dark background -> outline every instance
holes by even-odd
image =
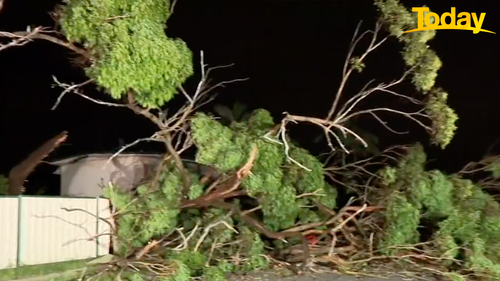
[[[231,85],[218,91],[217,103],[229,105],[238,100],[252,108],[262,107],[270,110],[278,122],[284,110],[294,114],[322,117],[327,113],[340,81],[342,68],[352,35],[359,21],[363,20],[362,30],[373,29],[377,13],[372,1],[365,0],[283,1],[204,1],[178,0],[173,15],[168,22],[168,36],[183,38],[195,55],[195,66],[198,72],[198,55],[200,50],[205,51],[205,61],[212,66],[233,63],[234,67],[217,72],[212,78],[217,81],[249,77],[248,81]],[[0,52],[0,174],[8,174],[9,170],[45,141],[64,130],[69,131],[69,139],[52,157],[71,156],[84,153],[117,151],[120,137],[127,143],[152,134],[155,128],[144,119],[124,109],[112,108],[94,104],[75,95],[67,95],[55,111],[50,110],[62,90],[51,87],[53,74],[60,82],[79,83],[85,80],[81,70],[69,63],[70,53],[65,49],[49,42],[37,41],[32,43]],[[444,63],[436,84],[449,92],[449,103],[459,115],[457,135],[445,151],[431,146],[427,150],[433,167],[453,172],[468,162],[479,160],[500,136],[500,93],[497,88],[499,57],[499,35],[487,33],[474,34],[468,31],[442,30],[430,44]],[[5,0],[0,16],[0,31],[26,30],[26,26],[55,26],[49,14],[59,1],[45,0]],[[392,40],[374,53],[367,62],[367,70],[349,83],[347,91],[352,94],[359,90],[368,79],[376,78],[378,82],[388,82],[401,76],[403,64],[399,54],[402,46]],[[456,7],[458,12],[486,12],[483,29],[500,32],[500,14],[495,1],[422,1],[402,0],[407,7],[427,5],[438,14],[450,11],[450,7]],[[398,117],[392,121],[399,129],[410,130],[411,134],[402,136],[387,133],[379,124],[367,122],[363,128],[379,135],[384,145],[421,141],[428,145],[428,138],[419,127]],[[293,133],[307,148],[313,148],[310,141],[319,133],[306,126],[293,126]],[[47,180],[54,168],[42,164],[29,179],[33,186]],[[187,88],[192,89],[197,82],[198,75],[187,81]],[[86,93],[95,98],[106,99],[105,95],[95,91]]]

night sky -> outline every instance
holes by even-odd
[[[198,54],[201,49],[205,54],[205,62],[212,66],[234,63],[234,67],[219,71],[211,77],[216,81],[249,77],[248,81],[230,85],[217,91],[217,103],[228,105],[238,101],[248,105],[250,109],[261,107],[270,110],[278,122],[283,112],[319,117],[326,115],[339,85],[343,63],[354,31],[359,21],[363,20],[362,30],[373,29],[377,13],[372,1],[365,0],[253,1],[206,1],[178,0],[173,15],[168,22],[167,36],[184,39],[195,55],[195,67],[199,73]],[[70,63],[72,54],[62,47],[44,41],[36,41],[21,47],[11,48],[0,53],[0,174],[8,174],[9,170],[45,141],[64,130],[69,131],[69,139],[52,157],[71,156],[84,153],[113,152],[119,149],[119,139],[129,142],[151,135],[155,129],[147,120],[124,109],[112,108],[94,104],[75,95],[67,94],[55,111],[51,109],[62,90],[52,87],[54,74],[60,82],[80,83],[86,80],[81,70]],[[498,87],[500,13],[493,0],[472,1],[419,1],[403,0],[407,7],[427,5],[438,14],[450,11],[450,7],[456,7],[458,12],[486,12],[483,28],[498,33],[494,34],[451,30],[440,31],[430,43],[443,62],[436,84],[449,92],[449,103],[459,115],[458,134],[446,150],[429,147],[429,156],[432,166],[454,172],[468,162],[480,159],[492,144],[500,138],[500,94]],[[26,30],[26,26],[55,26],[49,14],[58,2],[50,0],[6,0],[0,15],[0,31]],[[377,82],[389,82],[402,74],[401,46],[393,39],[369,57],[366,70],[348,85],[347,93],[357,93],[368,80],[375,78]],[[392,121],[399,129],[410,130],[411,134],[402,136],[387,133],[382,126],[367,122],[363,128],[379,135],[384,145],[421,141],[426,145],[428,138],[413,122],[398,121],[399,117]],[[293,134],[307,147],[318,132],[306,126],[292,126]],[[52,170],[42,165],[30,178],[31,183],[39,181]],[[90,87],[85,92],[91,97],[108,100],[106,96]],[[188,89],[193,89],[198,79],[196,75],[185,84]],[[181,104],[183,97],[179,95],[176,102]],[[500,154],[500,143],[494,151]],[[210,111],[213,104],[203,109]],[[374,102],[382,102],[376,96]]]

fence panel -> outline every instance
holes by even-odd
[[[11,268],[16,267],[17,259],[18,231],[18,221],[19,205],[18,198],[9,198],[0,198],[0,269],[7,268]]]
[[[22,265],[32,265],[90,258],[109,254],[110,236],[102,234],[109,233],[110,226],[105,222],[98,219],[99,217],[107,219],[110,215],[109,200],[101,198],[74,198],[52,197],[19,197],[17,198],[1,198],[0,205],[2,212],[0,238],[2,248],[0,260],[0,268],[4,268]]]
[[[99,217],[107,221],[98,220],[97,234],[99,235],[97,238],[97,245],[98,249],[97,252],[97,256],[101,256],[106,255],[110,253],[111,237],[109,234],[111,233],[111,223],[112,223],[110,203],[108,199],[102,198],[97,199],[98,209],[98,217]]]

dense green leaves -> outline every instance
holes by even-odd
[[[67,38],[71,41],[83,44],[91,53],[94,59],[91,64],[86,70],[88,76],[95,79],[97,84],[106,90],[113,98],[118,99],[124,96],[129,90],[133,90],[139,104],[148,108],[156,108],[163,105],[174,97],[178,88],[187,78],[193,74],[192,53],[182,40],[168,38],[165,34],[165,23],[169,16],[170,0],[104,0],[100,1],[86,0],[66,0],[66,4],[63,8],[60,22],[62,30]]]
[[[85,72],[115,99],[121,99],[131,90],[140,105],[147,108],[159,108],[172,99],[181,85],[193,72],[192,53],[182,40],[168,38],[165,34],[165,25],[169,16],[170,0],[66,0],[61,15],[60,22],[63,33],[72,43],[82,44],[92,58]],[[422,242],[418,231],[422,219],[429,221],[436,229],[431,238],[440,257],[458,258],[462,253],[468,269],[500,277],[500,256],[494,247],[500,248],[500,206],[493,198],[472,181],[425,169],[426,155],[422,146],[417,145],[410,148],[397,164],[379,171],[383,202],[378,202],[386,207],[384,229],[379,245],[383,253],[393,254],[398,252],[394,246]],[[243,115],[244,107],[234,106],[232,113],[228,108],[216,107],[227,119],[227,126],[202,113],[197,113],[191,120],[191,133],[197,149],[196,161],[230,173],[244,165],[253,147],[258,147],[258,155],[250,176],[244,179],[242,186],[250,197],[260,205],[264,225],[272,231],[281,231],[297,224],[323,221],[324,217],[310,206],[319,201],[331,209],[336,208],[337,189],[325,182],[322,163],[305,149],[298,147],[287,137],[289,155],[285,154],[283,140],[272,136],[265,137],[276,125],[270,113],[261,108],[248,115]],[[268,261],[264,256],[264,242],[258,234],[226,210],[214,208],[180,210],[182,182],[179,171],[167,164],[153,190],[150,182],[138,187],[136,195],[110,186],[105,189],[106,195],[120,213],[117,217],[119,242],[118,255],[126,256],[158,237],[165,237],[181,228],[183,232],[193,231],[198,225],[211,233],[193,232],[183,251],[169,250],[163,253],[162,258],[171,261],[177,273],[160,280],[188,280],[192,276],[203,276],[208,280],[224,280],[225,273],[237,270],[251,270],[268,267]],[[457,115],[447,104],[448,93],[435,87],[436,76],[443,63],[427,43],[436,35],[435,31],[402,33],[416,26],[416,16],[396,0],[374,0],[388,32],[403,44],[402,57],[407,67],[411,69],[412,84],[425,96],[427,102],[425,111],[431,120],[433,142],[444,148],[449,144],[456,130]],[[192,179],[188,197],[192,200],[203,195],[207,187],[199,183],[197,174],[188,174]],[[356,56],[351,61],[357,71],[362,71],[365,66]],[[237,253],[246,262],[236,265],[227,261]],[[500,164],[488,166],[495,178],[500,176]],[[214,244],[224,245],[217,249],[218,258],[210,260]],[[128,280],[141,280],[141,274],[129,271]],[[307,170],[291,162],[290,157],[305,166]],[[450,277],[460,281],[460,275],[451,272]],[[282,241],[274,241],[277,246]]]
[[[224,126],[217,121],[204,114],[198,113],[192,122],[193,136],[195,143],[198,148],[197,161],[201,163],[214,166],[226,171],[232,171],[242,166],[248,160],[250,152],[253,146],[257,146],[259,153],[252,171],[252,175],[246,178],[243,183],[245,188],[249,195],[259,200],[264,216],[264,222],[271,230],[278,230],[285,229],[294,225],[301,211],[299,206],[306,205],[313,200],[317,200],[332,208],[336,206],[336,189],[326,184],[324,180],[322,164],[305,150],[290,143],[290,157],[312,170],[308,171],[287,161],[283,146],[276,142],[279,140],[271,141],[263,138],[266,132],[276,126],[269,112],[259,108],[251,114],[247,121],[241,122],[233,122],[230,127]],[[311,193],[311,196],[301,198],[297,196],[304,193]]]
[[[444,149],[451,141],[454,135],[457,128],[455,124],[458,119],[457,114],[447,104],[448,94],[440,89],[436,89],[430,94],[429,99],[427,105],[426,111],[432,121],[432,127],[434,139],[434,142],[440,145]]]
[[[386,224],[381,245],[388,254],[396,253],[395,246],[420,242],[418,229],[422,218],[434,225],[437,229],[432,238],[439,256],[458,259],[461,249],[468,249],[464,251],[466,267],[479,273],[488,274],[500,279],[500,256],[497,250],[483,245],[500,246],[500,204],[491,196],[470,180],[464,179],[456,175],[448,176],[437,170],[425,171],[425,154],[422,146],[416,145],[408,150],[408,154],[399,163],[397,167],[384,169],[382,173],[384,180],[392,191],[387,203],[386,218]]]
[[[180,201],[182,183],[181,183],[179,173],[176,169],[165,171],[160,178],[160,188],[148,193],[150,185],[145,185],[138,187],[136,196],[129,191],[122,191],[121,189],[111,186],[104,188],[105,196],[110,199],[114,207],[124,213],[118,216],[118,227],[119,245],[118,253],[125,255],[131,251],[134,247],[141,247],[147,244],[152,238],[165,235],[177,228],[179,212],[178,206]]]

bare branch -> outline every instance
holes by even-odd
[[[173,0],[171,3],[170,10],[170,16],[174,13],[174,9],[177,2],[177,0]]]
[[[136,145],[141,142],[150,141],[159,141],[156,136],[157,135],[156,133],[151,137],[138,139],[131,143],[125,145],[121,148],[115,153],[110,157],[108,159],[106,163],[107,164],[111,163],[115,157],[116,157],[124,151],[129,148]]]
[[[374,31],[365,31],[362,35],[355,39],[361,25],[361,21],[357,27],[353,37],[353,43],[352,43],[344,65],[344,69],[342,78],[341,83],[338,90],[331,108],[326,118],[327,119],[331,119],[335,112],[337,106],[346,84],[355,67],[354,65],[348,66],[350,64],[353,52],[360,40],[366,35],[370,33],[374,35],[373,36],[371,42],[366,51],[359,57],[358,62],[362,62],[366,57],[369,53],[373,51],[386,41],[388,37],[384,38],[384,39],[377,43],[376,42],[377,38],[377,34],[381,27],[381,25],[377,23]],[[349,69],[346,71],[347,68]]]
[[[94,79],[90,79],[82,83],[70,86],[69,85],[60,83],[55,76],[53,76],[53,80],[57,83],[57,85],[65,89],[59,96],[57,99],[56,103],[54,105],[51,109],[51,110],[55,110],[65,95],[66,94],[73,91],[74,92],[76,92],[78,88],[82,87],[94,81],[92,80]]]
[[[53,75],[53,79],[57,86],[61,87],[61,88],[65,89],[59,96],[56,102],[52,108],[52,110],[55,110],[57,106],[58,106],[65,94],[72,92],[80,96],[97,104],[116,107],[127,107],[127,105],[122,104],[112,103],[106,102],[91,98],[84,94],[80,92],[80,88],[94,81],[92,80],[94,79],[90,79],[86,81],[79,84],[71,85],[59,82],[57,78]]]
[[[53,36],[47,34],[52,33],[56,33],[56,31],[47,29],[46,27],[37,27],[32,30],[28,27],[28,31],[8,32],[0,32],[0,37],[10,38],[14,40],[6,45],[0,45],[0,51],[14,46],[21,46],[36,39],[46,40],[53,43],[67,48],[83,56],[88,59],[92,59],[90,53],[86,50],[78,47],[73,44],[66,41]]]
[[[403,132],[399,132],[393,129],[388,126],[386,121],[384,121],[374,113],[372,112],[369,113],[375,118],[373,119],[375,119],[383,126],[388,130],[393,133],[398,134],[407,134],[408,132],[409,131]]]
[[[0,37],[5,37],[14,39],[12,41],[6,44],[1,44],[0,47],[0,51],[2,51],[9,48],[17,46],[22,46],[32,41],[31,38],[34,34],[40,32],[40,28],[36,28],[25,35],[20,35],[13,33],[0,31]]]
[[[209,233],[211,229],[221,224],[222,224],[227,228],[231,230],[235,233],[238,234],[239,232],[225,221],[226,220],[221,220],[217,222],[209,225],[208,225],[201,236],[198,240],[194,248],[194,251],[198,251],[199,248],[203,242],[206,237]]]
[[[285,112],[285,116],[282,121],[276,136],[280,136],[281,142],[271,138],[268,133],[264,137],[268,140],[282,144],[285,148],[285,153],[288,160],[307,170],[310,170],[290,157],[289,152],[290,147],[285,137],[286,125],[290,122],[294,123],[303,122],[311,123],[316,125],[323,129],[328,146],[335,152],[335,148],[331,138],[334,138],[342,150],[348,155],[350,152],[341,139],[336,130],[340,131],[344,138],[351,136],[367,147],[368,143],[359,135],[347,127],[347,123],[355,117],[365,114],[370,115],[389,131],[399,134],[404,134],[391,128],[376,114],[380,112],[388,112],[400,115],[417,123],[428,132],[432,133],[432,128],[421,121],[421,118],[428,119],[428,115],[424,113],[425,108],[423,102],[406,95],[396,92],[391,88],[402,83],[413,69],[406,70],[400,78],[387,84],[381,83],[374,87],[370,87],[374,80],[369,81],[359,92],[352,97],[337,111],[338,105],[348,80],[354,70],[356,70],[356,64],[362,63],[368,55],[384,43],[389,38],[386,37],[381,40],[377,40],[381,25],[377,23],[374,31],[367,31],[359,36],[358,35],[361,22],[355,30],[343,69],[341,82],[334,101],[330,110],[325,118],[301,116],[289,114]],[[355,109],[362,101],[378,92],[391,95],[396,98],[400,98],[422,107],[423,108],[415,112],[409,112],[392,108],[384,107],[378,107],[361,110]],[[354,51],[361,39],[369,34],[373,35],[367,49],[358,57],[353,58]],[[351,62],[355,59],[356,63]]]
[[[350,112],[351,112],[356,105],[371,94],[377,91],[388,93],[401,98],[406,99],[415,104],[420,105],[422,104],[422,102],[408,96],[400,94],[395,92],[388,89],[392,87],[401,83],[406,77],[410,73],[411,69],[403,74],[401,78],[386,85],[382,83],[375,87],[368,90],[364,90],[369,87],[368,86],[373,80],[366,84],[362,91],[351,98],[338,113],[335,118],[335,122],[339,123],[347,121],[350,118],[343,118]],[[348,105],[352,105],[348,109],[346,108]]]
[[[362,110],[357,112],[350,115],[346,119],[346,120],[355,116],[361,115],[367,113],[371,113],[379,111],[384,111],[398,114],[410,119],[414,121],[427,130],[430,131],[431,129],[430,127],[424,124],[419,120],[412,116],[425,116],[425,115],[421,113],[424,109],[422,109],[416,112],[411,112],[409,113],[389,108],[372,108],[374,109]]]

